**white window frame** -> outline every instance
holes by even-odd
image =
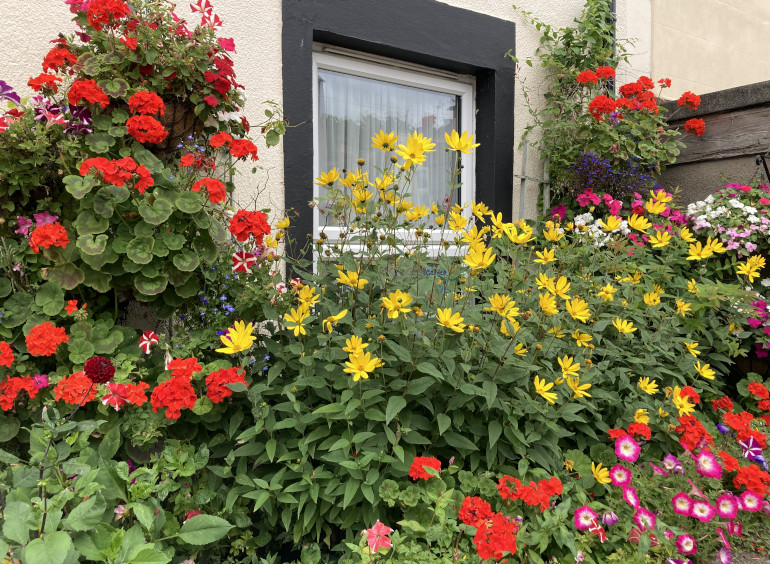
[[[313,44],[313,124],[320,124],[319,107],[318,74],[319,68],[351,75],[456,95],[460,97],[460,128],[475,136],[475,77],[463,75],[335,47]],[[468,154],[460,153],[462,165],[460,203],[475,201],[475,150]],[[316,240],[322,229],[330,241],[339,243],[340,227],[327,225],[321,226],[319,209],[316,205],[313,210],[313,235]],[[319,143],[318,128],[314,126],[313,143],[313,157],[314,179],[321,175],[319,159]],[[433,255],[438,254],[442,229],[437,227],[431,230],[429,252]],[[313,198],[317,202],[323,188],[314,183]],[[434,139],[438,150],[444,150],[445,139]],[[444,238],[452,240],[451,231],[444,227]],[[464,214],[472,221],[472,212],[467,205]],[[447,254],[456,254],[454,245]],[[350,242],[346,240],[346,245],[350,250]]]

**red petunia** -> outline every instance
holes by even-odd
[[[171,376],[174,377],[180,376],[181,377],[185,377],[189,379],[193,376],[193,374],[202,371],[202,366],[198,362],[197,358],[193,357],[189,358],[179,358],[171,360],[166,367],[167,370],[171,370]]]
[[[441,463],[436,457],[415,457],[413,462],[410,467],[409,476],[415,481],[419,479],[429,480],[433,475],[428,473],[423,467],[429,467],[435,469],[438,473],[441,468]]]
[[[231,52],[235,52],[235,44],[233,38],[218,38],[217,40],[220,46],[226,51]]]
[[[86,14],[88,23],[96,30],[101,30],[103,26],[114,27],[119,21],[127,16],[131,13],[130,7],[126,3],[121,0],[91,0]]]
[[[758,399],[766,399],[770,398],[770,392],[766,386],[759,382],[752,382],[747,385],[747,390],[751,393]]]
[[[77,57],[66,48],[66,42],[64,46],[57,46],[51,49],[45,56],[42,65],[43,72],[50,70],[57,71],[63,66],[68,63],[73,64],[77,63]]]
[[[222,202],[226,199],[226,190],[224,184],[219,180],[211,178],[204,178],[195,182],[192,187],[192,192],[199,192],[203,186],[208,192],[210,201],[215,204]]]
[[[30,399],[34,399],[39,391],[35,386],[33,377],[28,376],[22,377],[10,377],[0,383],[0,407],[3,411],[7,411],[13,409],[15,401],[22,390],[26,391]]]
[[[160,122],[151,116],[137,115],[129,118],[126,122],[128,129],[128,133],[141,143],[149,143],[156,144],[161,142],[169,135]]]
[[[221,131],[212,136],[209,142],[212,148],[217,148],[232,141],[233,139],[231,135],[225,131]]]
[[[705,123],[703,119],[697,118],[692,118],[694,119],[687,120],[684,125],[684,129],[689,132],[693,133],[697,137],[702,136],[705,132]]]
[[[596,76],[600,79],[608,79],[616,77],[616,72],[614,68],[609,66],[603,66],[596,69]]]
[[[44,88],[50,89],[55,93],[59,91],[56,82],[62,82],[62,79],[54,75],[42,73],[36,77],[29,78],[27,85],[35,91],[38,92]]]
[[[94,399],[97,394],[97,388],[82,370],[59,381],[54,388],[54,396],[56,400],[63,401],[68,404],[77,405],[88,402]]]
[[[70,241],[66,229],[58,221],[51,224],[46,224],[36,228],[32,233],[29,241],[30,247],[36,255],[39,251],[40,247],[47,248],[54,246],[65,248]]]
[[[165,104],[160,96],[153,92],[143,90],[132,95],[128,100],[129,110],[134,114],[153,115],[157,114],[164,115],[165,109]]]
[[[28,352],[33,356],[49,356],[55,354],[59,345],[68,341],[69,339],[64,328],[57,327],[50,322],[46,321],[32,328],[26,336],[25,340]]]
[[[207,391],[206,392],[207,397],[214,403],[219,403],[228,397],[232,396],[233,392],[227,384],[237,383],[241,383],[247,386],[249,384],[244,380],[245,371],[236,366],[228,369],[220,369],[209,374],[206,378]]]
[[[589,83],[596,84],[598,80],[597,74],[590,70],[584,70],[578,74],[576,80],[578,83],[585,84]]]
[[[109,99],[103,90],[98,86],[94,80],[90,79],[82,79],[74,82],[70,88],[68,94],[68,100],[71,105],[76,106],[80,104],[80,102],[84,100],[89,103],[98,104],[104,109],[109,105]]]
[[[166,411],[166,417],[170,419],[178,419],[181,415],[181,408],[193,409],[197,398],[196,394],[187,376],[175,376],[153,388],[150,401],[154,413],[165,407]]]
[[[249,156],[251,156],[251,160],[255,161],[258,160],[257,149],[256,145],[248,139],[237,139],[231,141],[229,147],[231,156],[238,158]]]
[[[204,101],[209,105],[212,106],[216,106],[219,104],[219,100],[214,96],[212,95],[208,95],[204,97]]]
[[[0,342],[0,366],[5,366],[10,368],[14,360],[14,357],[12,349],[8,343],[4,340]]]
[[[270,233],[271,228],[267,221],[267,216],[262,212],[257,211],[253,212],[245,210],[239,210],[234,217],[230,220],[229,229],[235,238],[240,242],[247,240],[249,236],[253,236],[258,244],[262,244],[264,235]]]
[[[676,105],[683,106],[688,109],[693,110],[697,110],[700,104],[701,100],[699,96],[689,91],[682,93]]]

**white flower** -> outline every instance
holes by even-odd
[[[762,286],[770,288],[770,278],[765,278],[760,281],[760,283]]]

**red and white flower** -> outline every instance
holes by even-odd
[[[152,344],[157,344],[159,341],[159,336],[150,330],[144,332],[141,337],[139,341],[139,347],[147,354],[151,353],[150,352]]]
[[[258,260],[255,253],[245,251],[242,251],[232,254],[233,267],[232,268],[233,272],[241,272],[251,274],[251,266],[257,263]]]

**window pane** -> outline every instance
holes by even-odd
[[[319,166],[322,173],[334,167],[356,170],[358,158],[364,158],[372,182],[379,175],[376,170],[385,167],[389,155],[371,147],[371,137],[382,129],[386,132],[395,131],[400,137],[398,142],[406,144],[408,135],[415,130],[432,139],[437,144],[435,152],[429,154],[425,163],[420,165],[410,188],[411,200],[418,204],[441,203],[449,197],[448,186],[451,175],[452,154],[443,150],[445,132],[460,131],[459,116],[460,96],[376,80],[323,69],[318,70],[319,89]],[[459,201],[459,194],[454,194],[453,202]]]

